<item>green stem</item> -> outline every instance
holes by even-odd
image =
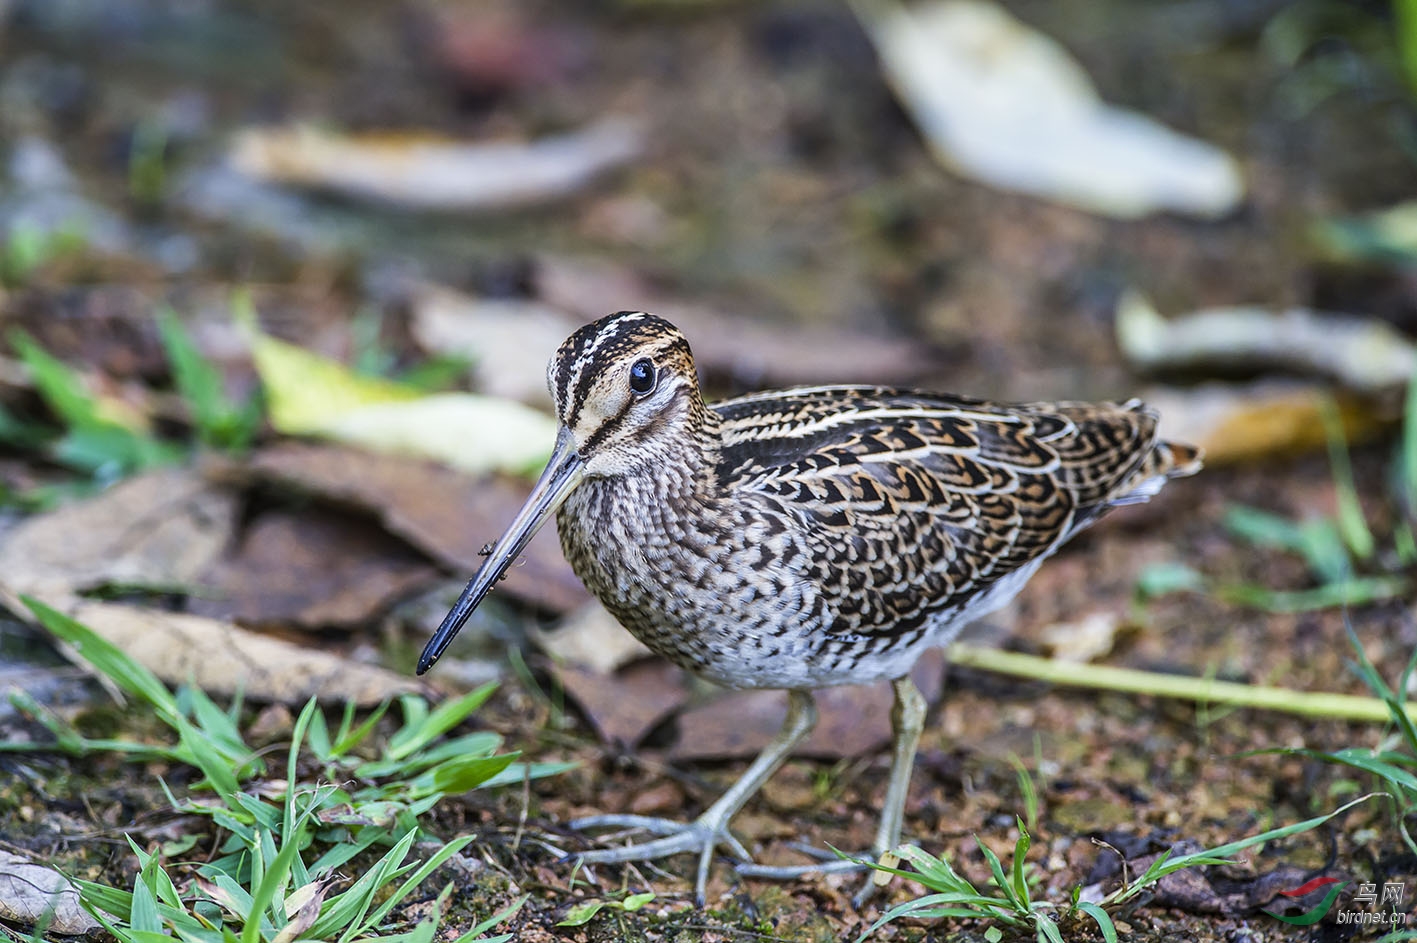
[[[1394,719],[1384,701],[1369,697],[1250,685],[1204,678],[1157,673],[1105,665],[1081,664],[957,643],[948,650],[952,664],[1058,685],[1150,695],[1205,703],[1272,710],[1301,716],[1363,722],[1387,722]],[[1417,721],[1417,705],[1405,705],[1408,715]]]

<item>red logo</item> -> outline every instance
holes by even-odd
[[[1338,879],[1333,877],[1317,877],[1294,889],[1279,891],[1280,895],[1290,898],[1300,898],[1322,887],[1332,884],[1338,883]]]

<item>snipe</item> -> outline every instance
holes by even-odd
[[[583,827],[634,826],[664,837],[635,845],[586,853],[586,862],[624,862],[698,851],[697,894],[702,903],[712,851],[721,844],[745,862],[749,854],[728,831],[728,822],[814,726],[814,688],[892,680],[893,763],[873,852],[877,857],[896,846],[926,703],[906,675],[924,648],[948,643],[963,625],[1009,602],[1049,554],[1112,507],[1147,500],[1169,479],[1199,470],[1199,450],[1157,440],[1155,414],[1139,402],[997,405],[953,396],[861,386],[821,386],[760,393],[705,405],[688,343],[671,323],[645,312],[619,312],[578,329],[557,351],[547,372],[561,428],[549,463],[530,495],[422,654],[417,672],[425,673],[542,524],[555,512],[563,551],[577,575],[631,633],[673,662],[731,688],[786,688],[790,703],[785,726],[730,790],[691,824],[636,816],[600,816],[573,824]],[[805,870],[748,867],[746,873],[779,877]]]

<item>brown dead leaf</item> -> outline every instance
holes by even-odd
[[[756,755],[780,729],[786,715],[786,692],[771,690],[733,691],[703,706],[686,711],[678,720],[679,736],[669,755],[676,759],[723,759]],[[796,754],[828,758],[840,758],[864,754],[889,742],[891,735],[889,717],[893,699],[888,681],[873,684],[840,686],[817,691],[818,724]],[[910,674],[930,704],[936,703],[941,695],[945,657],[939,649],[928,649]]]
[[[219,555],[231,537],[237,500],[231,492],[214,486],[189,470],[173,468],[154,471],[124,480],[96,496],[28,519],[12,529],[0,547],[0,573],[11,587],[19,592],[80,591],[113,584],[188,589]]]
[[[38,594],[43,601],[80,622],[142,664],[169,685],[191,682],[209,693],[229,696],[240,690],[252,700],[300,704],[315,696],[324,702],[374,704],[399,694],[420,692],[424,689],[411,679],[377,666],[362,664],[334,654],[250,632],[228,622],[201,616],[162,611],[115,603],[82,600],[70,595]],[[15,614],[28,614],[26,607],[10,605]],[[12,598],[8,587],[0,589]]]
[[[1279,381],[1263,381],[1246,385],[1212,384],[1189,390],[1151,390],[1144,399],[1161,414],[1160,433],[1166,438],[1202,447],[1207,465],[1237,463],[1324,449],[1327,442],[1322,409],[1331,396],[1337,402],[1349,441],[1369,439],[1386,424],[1370,401],[1311,385]]]
[[[99,924],[80,904],[78,890],[59,872],[5,851],[0,851],[0,919],[31,929],[45,923],[47,932],[67,936],[85,935],[99,929]]]
[[[688,338],[700,370],[746,387],[756,387],[833,382],[906,384],[927,374],[933,365],[929,352],[919,341],[856,332],[768,326],[754,319],[672,299],[627,268],[545,255],[538,258],[535,285],[542,301],[590,321],[622,308],[646,310],[673,321]]]
[[[571,665],[552,664],[552,672],[566,692],[582,710],[602,740],[633,747],[651,730],[687,701],[689,694],[682,670],[664,660],[656,658],[639,661],[612,675]]]
[[[1234,916],[1249,914],[1275,900],[1282,890],[1299,886],[1312,876],[1311,872],[1295,866],[1284,866],[1257,876],[1229,877],[1221,867],[1187,868],[1162,877],[1153,890],[1153,904],[1163,907],[1172,907],[1194,913]],[[1129,861],[1129,870],[1134,874],[1143,874],[1159,855],[1152,854]],[[1185,840],[1178,843],[1171,849],[1173,857],[1200,851],[1203,847],[1194,841]],[[1311,905],[1323,896],[1319,890],[1306,899]]]
[[[542,650],[559,662],[587,668],[606,675],[620,667],[650,654],[649,648],[633,636],[599,603],[593,601],[567,615],[553,631],[543,631],[533,626],[528,629],[530,636]]]
[[[246,466],[258,479],[307,492],[336,503],[356,506],[378,516],[384,527],[452,570],[470,576],[482,563],[481,548],[499,536],[529,492],[529,485],[499,477],[473,479],[433,463],[369,453],[336,446],[284,443],[257,453]],[[562,556],[552,528],[547,527],[531,543],[498,587],[545,610],[564,613],[589,601],[589,595]]]
[[[332,875],[323,879],[313,881],[293,890],[287,898],[285,904],[286,913],[290,922],[278,932],[272,943],[292,943],[314,924],[319,917],[322,904],[327,893],[335,884],[344,881],[343,877]]]
[[[372,621],[398,599],[437,579],[438,573],[410,548],[389,539],[380,529],[360,519],[316,508],[298,511],[270,510],[261,514],[248,527],[234,556],[213,562],[203,580],[216,594],[209,598],[194,598],[189,605],[193,613],[252,624],[294,624],[312,628],[359,626]]]
[[[423,27],[429,46],[429,53],[443,75],[461,91],[476,97],[522,88],[542,86],[568,78],[588,61],[591,38],[566,25],[536,22],[532,16],[522,12],[521,4],[493,4],[485,2],[472,5],[444,5],[416,9],[429,20]]]
[[[683,788],[675,781],[667,780],[646,789],[637,792],[631,799],[628,812],[638,815],[666,815],[675,813],[684,808],[686,800]]]

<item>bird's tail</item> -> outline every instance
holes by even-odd
[[[1167,480],[1194,475],[1202,469],[1204,455],[1203,450],[1193,445],[1162,440],[1157,442],[1119,491],[1120,497],[1110,502],[1115,505],[1130,504],[1144,502],[1156,494]],[[1124,405],[1134,410],[1145,412],[1154,417],[1156,413],[1137,401],[1132,401]]]

